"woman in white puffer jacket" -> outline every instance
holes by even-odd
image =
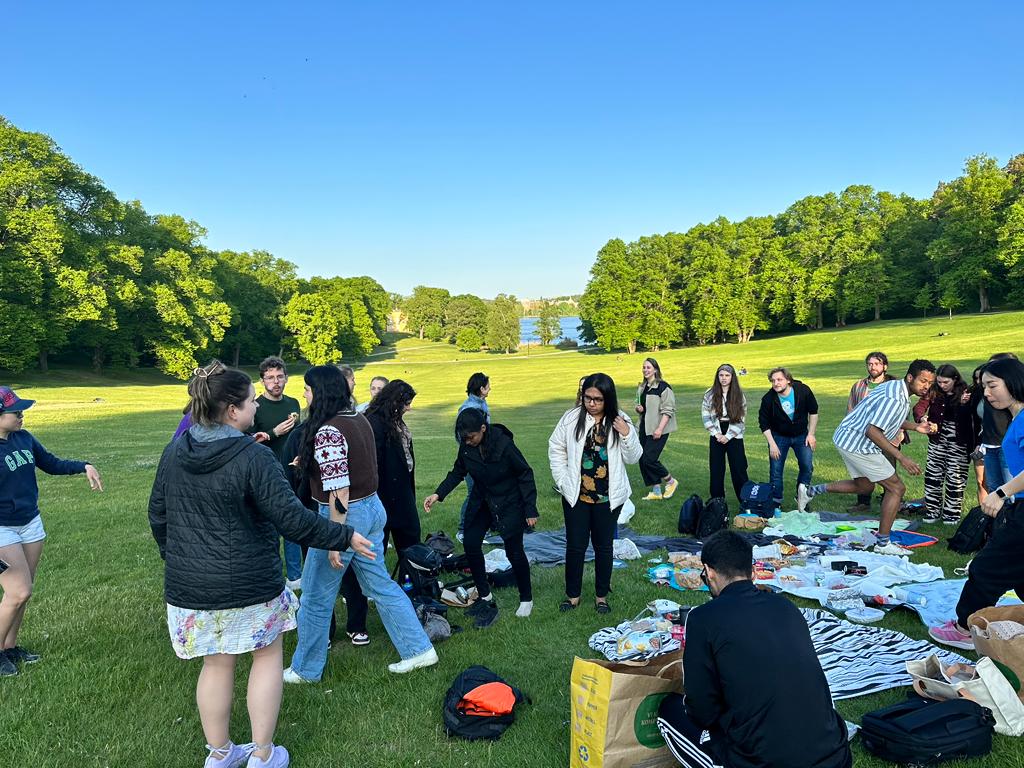
[[[619,409],[615,385],[612,379],[604,373],[595,373],[585,377],[581,387],[583,403],[562,415],[549,440],[549,462],[553,480],[561,495],[566,529],[566,597],[559,609],[566,612],[578,606],[581,594],[584,559],[588,541],[592,542],[595,553],[595,609],[602,614],[611,611],[606,597],[610,589],[612,562],[612,549],[620,509],[629,498],[631,490],[625,464],[637,464],[642,454],[638,433],[627,414]]]

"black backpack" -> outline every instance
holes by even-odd
[[[955,532],[947,541],[948,549],[961,554],[968,554],[979,551],[986,544],[992,533],[994,519],[984,514],[979,506],[975,506],[967,513]]]
[[[721,497],[712,497],[705,503],[697,521],[696,532],[697,538],[703,539],[728,526],[728,506],[726,500]]]
[[[914,765],[932,765],[954,759],[987,755],[991,750],[995,721],[991,711],[967,699],[933,701],[914,696],[904,702],[864,714],[861,725],[861,739],[866,749],[878,757],[891,762]]]
[[[450,737],[458,737],[473,741],[482,739],[497,740],[515,720],[515,707],[524,702],[529,702],[528,697],[487,668],[482,666],[471,666],[456,677],[446,694],[443,706],[443,723],[446,734]],[[491,683],[496,683],[507,687],[514,698],[513,710],[506,714],[472,714],[459,705],[468,694],[481,686]]]
[[[416,544],[399,551],[395,578],[414,602],[419,598],[433,600],[439,600],[441,593],[439,578],[441,568],[444,563],[444,557],[434,549],[424,544]]]
[[[741,512],[759,515],[764,518],[773,518],[775,507],[771,483],[755,483],[751,481],[747,481],[740,490],[740,500]]]
[[[680,509],[678,521],[678,533],[685,535],[691,535],[695,533],[700,516],[703,509],[703,501],[699,495],[693,494],[684,501]]]

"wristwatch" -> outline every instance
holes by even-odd
[[[1007,498],[1007,494],[1003,491],[1002,487],[1000,487],[995,490],[995,494],[1001,499],[1005,499]]]

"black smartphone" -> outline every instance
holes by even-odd
[[[9,569],[9,564],[4,561],[0,558],[0,575],[4,572]]]

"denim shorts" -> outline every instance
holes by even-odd
[[[25,544],[37,542],[47,538],[40,514],[24,525],[20,526],[0,526],[0,547],[16,544]]]

